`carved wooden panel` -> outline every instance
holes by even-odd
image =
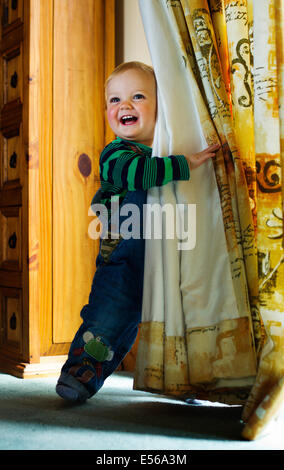
[[[1,325],[0,348],[0,353],[4,350],[7,355],[12,355],[19,357],[22,351],[22,294],[20,289],[0,287],[0,302],[2,315],[1,316]]]
[[[23,255],[22,188],[24,183],[22,174],[23,144],[22,130],[23,114],[23,47],[24,33],[23,10],[23,0],[1,0],[0,7],[2,21],[1,28],[1,57],[0,61],[1,91],[0,111],[1,149],[0,178],[0,303],[1,313],[0,317],[1,327],[0,349],[7,357],[20,358],[23,351],[23,299],[22,295],[23,277]]]
[[[0,258],[0,269],[4,270],[2,269],[13,271],[21,271],[21,246],[22,242],[21,223],[20,206],[11,206],[9,207],[4,207],[0,208],[0,219],[1,235]]]
[[[23,17],[23,6],[24,0],[3,0],[2,3],[2,24],[4,27],[12,23],[16,20],[20,18],[22,19]]]

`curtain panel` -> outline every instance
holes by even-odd
[[[140,9],[158,85],[158,115],[153,146],[153,156],[196,152],[217,141],[222,145],[215,158],[193,171],[189,182],[175,182],[148,191],[147,230],[143,308],[134,384],[134,388],[184,398],[194,397],[206,400],[243,405],[244,438],[254,439],[263,433],[277,416],[284,399],[284,322],[283,188],[284,162],[283,153],[284,139],[283,93],[284,71],[283,56],[284,0],[144,0],[140,0]],[[161,233],[157,238],[153,232],[153,215],[157,207],[162,208]],[[169,237],[169,223],[177,229]],[[167,207],[175,207],[174,213],[166,211]]]

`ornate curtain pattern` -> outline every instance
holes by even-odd
[[[284,172],[283,147],[283,92],[284,72],[283,53],[284,1],[278,0],[141,0],[140,9],[158,83],[158,119],[153,147],[153,155],[199,151],[207,144],[218,141],[223,145],[215,159],[192,173],[190,182],[179,182],[148,191],[148,203],[196,203],[197,236],[195,249],[177,251],[177,239],[147,240],[143,310],[134,386],[135,388],[180,396],[191,396],[233,404],[243,404],[244,438],[253,439],[262,433],[278,412],[284,396],[284,323],[283,191],[281,184]]]

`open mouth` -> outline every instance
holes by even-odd
[[[124,115],[126,116],[122,116],[120,120],[121,124],[125,125],[128,126],[126,125],[131,125],[137,122],[138,118],[134,116],[130,115]]]

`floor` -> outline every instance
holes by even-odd
[[[83,405],[70,406],[55,394],[56,378],[38,378],[24,380],[0,373],[0,449],[7,450],[179,450],[284,450],[284,414],[282,414],[269,435],[252,442],[243,440],[241,436],[240,407],[236,406],[214,405],[208,402],[202,402],[202,406],[190,405],[180,401],[162,396],[132,390],[133,380],[131,374],[123,372],[117,372],[107,380],[102,390],[94,397]]]

